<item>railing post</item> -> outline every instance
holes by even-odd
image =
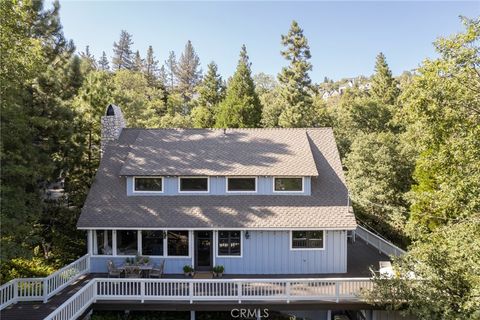
[[[237,288],[238,300],[239,304],[242,303],[242,284],[241,282],[237,282]]]
[[[47,303],[48,299],[48,288],[47,290],[48,284],[48,277],[47,277],[43,279],[43,303]]]
[[[143,281],[141,281],[140,284],[141,301],[141,303],[144,303],[145,291],[145,282]]]
[[[337,281],[335,283],[335,294],[337,304],[339,302],[340,290],[340,283],[341,282]]]
[[[19,280],[15,279],[13,284],[14,288],[13,301],[13,303],[17,303],[18,301],[18,293],[19,289],[18,285],[18,281]]]
[[[194,290],[194,284],[191,280],[189,283],[189,290],[190,304],[194,303],[193,302]]]
[[[290,303],[290,295],[291,287],[291,283],[292,282],[288,281],[286,283],[286,298],[287,298],[286,302],[289,303]]]
[[[91,259],[89,253],[86,258],[87,260],[86,273],[90,273],[91,265]]]

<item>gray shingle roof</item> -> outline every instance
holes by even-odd
[[[204,130],[192,129],[160,130],[140,130],[119,175],[215,175],[219,176],[238,175],[247,176],[251,175],[276,176],[282,175],[299,176],[317,176],[318,172],[311,151],[305,130],[288,130],[286,134],[279,134],[279,129],[220,129]]]
[[[303,228],[354,229],[356,225],[355,218],[347,204],[347,191],[340,161],[332,130],[328,128],[316,129],[238,129],[227,131],[231,134],[235,133],[239,142],[237,148],[243,148],[244,152],[263,152],[259,166],[266,162],[265,168],[272,168],[280,155],[272,155],[268,153],[287,149],[293,144],[285,141],[305,136],[310,152],[302,151],[291,151],[295,154],[301,153],[312,157],[318,176],[312,177],[312,196],[280,195],[234,195],[202,196],[187,195],[171,196],[126,196],[126,178],[122,176],[130,165],[126,166],[130,159],[131,154],[136,152],[135,145],[141,137],[148,140],[159,136],[180,141],[183,134],[187,133],[189,139],[197,134],[212,139],[222,139],[223,131],[205,129],[201,130],[161,129],[124,129],[118,142],[108,146],[101,163],[78,222],[78,228],[125,228],[129,227],[142,228],[221,228]],[[249,147],[248,142],[242,142],[241,138],[256,140],[254,136],[273,140],[273,144],[279,144],[284,146],[271,148],[271,142],[265,144],[266,150],[255,147]],[[228,163],[226,158],[222,158],[224,162],[221,170],[240,170],[231,158]],[[213,167],[209,163],[215,159],[204,154],[204,164],[210,171]],[[298,166],[307,168],[300,162],[292,164],[292,171]],[[169,170],[174,171],[175,167],[173,161]],[[176,150],[169,150],[169,155],[175,154]],[[195,142],[189,142],[191,148],[195,146]],[[250,158],[246,157],[244,163],[248,163]],[[145,157],[144,162],[151,161]],[[183,164],[182,159],[178,161]]]

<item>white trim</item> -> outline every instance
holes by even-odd
[[[356,227],[341,227],[337,228],[319,227],[286,227],[282,228],[276,227],[267,227],[251,228],[245,227],[241,228],[235,227],[204,227],[196,228],[174,227],[79,227],[76,229],[81,230],[138,230],[195,230],[241,230],[264,231],[288,231],[293,229],[296,230],[328,230],[335,231],[352,230],[356,230]]]
[[[187,194],[206,194],[210,193],[210,177],[208,176],[180,176],[177,178],[178,186],[178,193]],[[207,190],[205,191],[181,191],[181,179],[184,178],[188,178],[207,179]]]
[[[162,237],[163,241],[162,245],[163,249],[163,255],[145,255],[145,256],[153,258],[166,258],[167,242],[167,237],[163,238],[163,233],[167,231],[163,229],[150,230],[142,228],[143,229],[139,229],[139,231],[161,231],[162,233]],[[143,239],[141,240],[142,244],[142,256],[143,254]]]
[[[324,229],[311,230],[293,229],[289,231],[289,247],[291,251],[324,251],[326,247],[326,243],[327,233]],[[322,231],[322,238],[323,236],[322,243],[322,248],[293,248],[292,244],[293,236],[293,231]]]
[[[284,194],[289,193],[304,193],[305,191],[305,177],[301,176],[274,176],[272,180],[272,192],[275,193],[280,193]],[[279,190],[275,190],[275,181],[277,178],[286,179],[290,178],[291,179],[296,179],[301,178],[302,180],[302,190],[300,191],[286,191],[288,190],[283,191]]]
[[[216,258],[217,250],[216,246],[217,232],[218,231],[212,230],[212,261],[213,266],[211,267],[215,267],[216,265]]]
[[[112,230],[112,254],[113,256],[117,256],[117,230]]]
[[[250,194],[257,193],[258,191],[258,177],[254,176],[226,176],[225,179],[225,191],[226,193],[235,194],[242,194],[246,193]],[[255,179],[255,190],[251,191],[230,191],[228,190],[229,184],[229,179],[232,179],[230,178],[237,179]]]
[[[142,250],[143,252],[142,243],[142,230],[138,230],[137,233],[137,251],[140,256],[142,256]]]
[[[96,247],[95,245],[95,241],[93,237],[93,234],[97,232],[92,230],[88,230],[87,233],[87,238],[88,248],[87,252],[90,256],[91,255],[93,254]]]
[[[159,194],[164,193],[165,188],[164,187],[165,182],[164,184],[165,178],[162,176],[133,176],[132,185],[132,193],[137,194]],[[138,178],[156,179],[160,178],[161,179],[162,191],[146,190],[136,190],[135,187],[135,179]]]
[[[220,231],[237,231],[239,230],[227,229],[229,228],[225,229],[226,228],[222,229],[214,231],[214,232],[217,236],[214,239],[214,246],[216,250],[215,251],[215,257],[219,259],[224,258],[243,258],[243,248],[244,242],[243,244],[244,235],[244,231],[242,230],[240,230],[240,255],[219,255],[218,252],[218,238],[219,240],[218,233]]]

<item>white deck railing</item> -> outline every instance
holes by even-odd
[[[330,301],[337,302],[345,300],[354,301],[361,301],[360,293],[362,289],[369,289],[373,288],[373,282],[368,278],[280,279],[217,279],[213,280],[193,279],[117,279],[97,278],[92,280],[45,319],[50,320],[61,320],[74,319],[86,311],[93,302],[104,300],[125,300],[142,302],[147,301],[185,301],[191,303],[201,301],[231,301],[237,303],[244,301],[272,301],[288,303],[292,301]]]
[[[399,248],[389,241],[373,233],[362,226],[358,225],[355,234],[360,237],[364,240],[369,244],[376,248],[381,252],[389,256],[400,256],[406,253],[403,249]]]
[[[88,273],[90,268],[90,261],[88,254],[57,271],[45,278],[19,278],[11,280],[0,287],[0,311],[12,303],[14,303],[21,301],[43,301],[45,302],[51,297],[57,293],[77,279],[82,275]]]

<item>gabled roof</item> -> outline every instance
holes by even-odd
[[[192,135],[223,138],[223,131],[206,129],[202,130],[165,129],[158,130],[144,129],[123,129],[118,141],[107,146],[98,171],[89,193],[78,222],[78,228],[244,228],[248,229],[295,228],[356,229],[355,217],[348,206],[348,194],[337,148],[331,128],[319,128],[317,129],[242,129],[228,130],[230,134],[236,133],[238,139],[252,136],[273,139],[277,136],[287,136],[299,139],[305,135],[317,175],[312,178],[312,189],[311,196],[292,195],[215,195],[202,196],[188,195],[166,196],[126,196],[126,177],[121,175],[129,162],[131,154],[136,152],[135,147],[141,136],[152,140],[155,136],[168,137],[175,137],[171,147],[178,146],[184,133],[190,140]],[[264,145],[265,149],[258,147],[250,148],[247,142],[242,142],[243,153],[266,152],[258,167],[273,168],[272,164],[278,156],[266,155],[273,150],[286,150],[296,144],[287,143],[283,146]],[[210,162],[214,160],[206,154],[201,155],[202,161],[211,171]],[[224,161],[221,169],[227,172],[225,168],[237,168],[234,163]],[[305,166],[300,159],[296,158],[300,162],[291,164],[291,169]],[[171,162],[171,172],[176,169],[175,163]],[[198,144],[189,140],[190,148]],[[288,138],[284,137],[273,141],[284,141]],[[149,157],[139,161],[150,162]],[[168,150],[170,155],[175,154],[174,150]],[[180,156],[178,160],[181,168],[182,160]],[[242,158],[245,164],[249,158]],[[296,155],[300,152],[290,151]]]
[[[120,171],[120,175],[168,175],[175,176],[179,175],[238,176],[317,176],[318,172],[312,154],[305,130],[253,129],[152,129],[154,130],[140,130]]]

